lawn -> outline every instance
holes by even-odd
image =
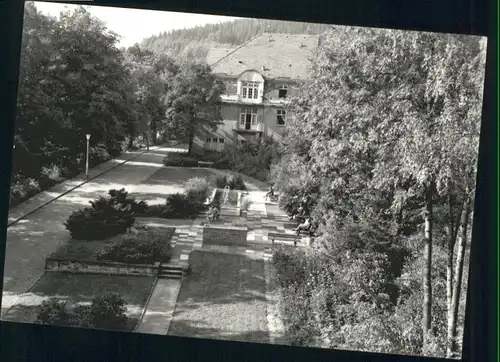
[[[193,251],[190,256],[192,274],[183,280],[176,307],[168,334],[171,335],[266,343],[270,342],[267,323],[266,280],[265,282],[264,260],[254,260],[245,256],[201,251]]]
[[[129,318],[129,330],[133,330],[139,319],[155,280],[155,277],[133,276],[109,276],[85,274],[76,274],[52,272],[48,272],[37,282],[30,292],[31,298],[23,300],[24,305],[20,304],[12,307],[2,319],[7,320],[21,322],[34,322],[36,319],[36,306],[41,302],[43,298],[56,297],[60,297],[65,299],[72,305],[75,303],[90,302],[94,296],[104,292],[114,292],[120,294],[125,300],[127,304],[127,314]]]
[[[169,194],[181,193],[185,192],[184,187],[185,182],[192,178],[198,177],[207,178],[215,187],[215,175],[213,171],[208,169],[198,168],[170,167],[161,168],[148,178],[140,183],[142,184],[130,194],[140,200],[145,200],[149,205],[164,204],[164,203]]]
[[[212,181],[216,180],[215,179],[215,173],[209,169],[199,168],[170,167],[161,168],[152,175],[147,179],[141,182],[141,184],[157,185],[170,186],[177,186],[182,187],[185,182],[192,178],[196,177],[207,178]]]

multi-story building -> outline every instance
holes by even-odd
[[[294,95],[299,84],[309,76],[311,69],[311,58],[318,45],[319,36],[309,35],[269,34],[260,34],[244,44],[234,49],[213,49],[207,56],[207,61],[215,75],[226,84],[226,94],[222,95],[223,106],[221,111],[223,122],[216,131],[200,130],[197,134],[195,140],[196,147],[201,149],[222,151],[226,145],[239,142],[251,142],[263,138],[270,137],[277,139],[283,136],[287,123],[288,114],[286,108],[290,97]]]

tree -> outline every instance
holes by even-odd
[[[436,300],[433,295],[433,283],[436,273],[433,263],[433,244],[443,241],[442,227],[447,221],[456,220],[450,238],[457,233],[457,217],[466,209],[465,187],[472,189],[479,127],[479,115],[483,69],[479,39],[460,36],[349,28],[337,28],[325,36],[314,58],[312,77],[302,85],[300,94],[293,102],[293,116],[284,142],[281,160],[273,169],[273,176],[285,193],[288,185],[306,191],[311,183],[319,186],[312,215],[319,226],[315,244],[324,247],[336,264],[344,262],[338,254],[346,251],[376,253],[387,256],[386,279],[394,285],[387,290],[393,306],[397,305],[398,290],[394,290],[395,280],[401,276],[408,252],[420,268],[421,277],[420,299],[422,351],[428,355],[438,329],[441,337],[444,317],[440,311],[446,311],[446,297]],[[460,276],[456,274],[454,287],[459,295],[463,284]],[[446,205],[451,207],[453,217],[446,221],[442,211]],[[458,252],[457,266],[464,262],[463,253]],[[420,242],[410,243],[418,234]]]
[[[121,330],[125,329],[127,325],[126,304],[125,300],[119,295],[115,293],[105,293],[105,294],[94,297],[89,311],[90,315],[90,319],[94,328]]]
[[[69,324],[70,318],[70,314],[66,307],[66,303],[55,298],[50,299],[42,302],[42,303],[37,309],[37,321],[38,323],[55,325],[64,326]]]
[[[127,130],[129,138],[129,145],[130,147],[135,136],[139,134],[143,134],[149,146],[149,140],[152,135],[153,142],[156,142],[156,133],[159,129],[164,118],[165,112],[165,108],[164,97],[168,90],[172,78],[178,72],[178,68],[171,58],[165,55],[160,54],[156,54],[150,51],[142,49],[136,45],[127,49],[125,54],[127,67],[131,73],[130,84],[131,101],[133,104],[134,116]]]
[[[221,100],[220,96],[224,91],[224,85],[210,72],[210,68],[206,65],[198,64],[189,62],[182,65],[180,71],[176,75],[172,81],[172,85],[167,92],[165,101],[166,109],[166,124],[168,129],[174,130],[177,136],[187,138],[189,147],[187,152],[192,153],[195,134],[196,130],[207,129],[215,130],[222,121],[221,110]]]

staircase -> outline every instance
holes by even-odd
[[[184,274],[183,268],[179,266],[170,265],[166,264],[159,265],[158,278],[167,279],[181,279]]]

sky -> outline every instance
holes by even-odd
[[[109,7],[85,6],[91,14],[105,22],[110,30],[122,36],[119,46],[127,47],[139,42],[148,37],[166,31],[194,27],[200,25],[231,21],[238,18],[233,17],[210,15],[171,12],[161,11],[143,10]],[[73,9],[77,6],[60,3],[40,2],[34,2],[37,9],[46,15],[58,16],[66,6],[69,10]]]

